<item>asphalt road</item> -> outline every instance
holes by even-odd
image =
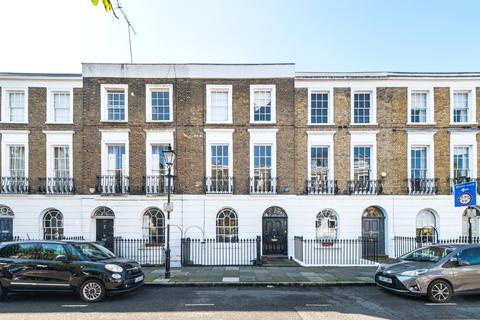
[[[324,319],[435,319],[480,319],[480,296],[455,297],[449,305],[434,305],[425,300],[391,294],[375,287],[290,288],[280,287],[276,288],[258,287],[177,288],[145,287],[127,295],[112,297],[100,303],[87,305],[72,294],[11,294],[6,301],[0,303],[0,320],[17,319],[62,319],[75,320],[95,319],[93,320],[116,319],[141,320],[146,319],[224,319],[228,320],[291,319],[313,320]]]

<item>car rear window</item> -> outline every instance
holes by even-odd
[[[38,245],[35,243],[16,243],[12,244],[8,244],[3,246],[0,250],[0,258],[9,259],[36,259],[38,256]]]

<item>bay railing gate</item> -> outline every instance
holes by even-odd
[[[362,266],[377,265],[379,258],[379,244],[378,239],[372,238],[344,239],[305,239],[297,235],[294,239],[294,257],[296,261],[305,266]]]
[[[261,236],[251,239],[239,239],[233,242],[222,242],[215,239],[201,239],[181,238],[181,260],[182,266],[237,266],[258,264],[261,260]]]

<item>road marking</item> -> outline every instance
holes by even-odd
[[[81,308],[89,306],[87,305],[62,305],[62,307],[67,308]]]
[[[203,304],[199,303],[197,304],[185,304],[186,307],[202,306],[215,306],[215,304],[211,304],[207,303]]]
[[[329,304],[306,304],[306,307],[330,307],[333,305]]]
[[[425,303],[425,305],[430,306],[448,306],[457,305],[457,303]]]

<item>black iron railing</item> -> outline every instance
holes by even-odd
[[[113,250],[116,256],[136,261],[142,265],[159,265],[164,264],[165,260],[164,251],[164,244],[162,243],[151,242],[149,239],[132,239],[114,238],[114,246]]]
[[[167,175],[151,175],[143,177],[144,183],[144,193],[149,195],[167,194],[168,190],[168,179]],[[174,194],[176,189],[175,184],[176,180],[174,176],[172,176],[172,182],[170,188],[170,192]]]
[[[47,177],[39,178],[40,183],[39,192],[46,194],[73,194],[75,191],[75,183],[73,178],[69,178]]]
[[[61,240],[70,241],[83,241],[85,240],[84,236],[71,236],[59,235],[51,239],[48,240],[58,240],[63,241]],[[13,236],[7,241],[42,241],[46,239],[30,238],[27,236]]]
[[[461,177],[457,178],[451,178],[446,180],[449,182],[450,188],[450,193],[453,194],[454,192],[454,186],[457,184],[461,184],[463,183],[476,181],[477,183],[477,192],[478,194],[480,190],[480,186],[478,185],[479,179],[475,178],[465,177]]]
[[[307,180],[306,184],[306,188],[307,194],[317,195],[324,194],[337,194],[338,192],[337,180],[328,180],[314,179],[310,179],[312,180]]]
[[[233,177],[217,178],[219,177],[206,177],[205,180],[205,193],[227,194],[229,194],[233,193]]]
[[[383,179],[376,180],[363,179],[359,180],[348,180],[348,193],[358,195],[378,195],[383,193]]]
[[[316,265],[321,266],[330,265],[345,266],[368,265],[376,265],[379,260],[379,244],[378,239],[374,238],[342,239],[306,239],[298,236],[294,238],[294,256],[297,261],[303,265]]]
[[[407,180],[408,184],[408,194],[413,195],[434,195],[438,193],[438,179],[436,178],[411,178]]]
[[[250,194],[276,194],[277,192],[277,178],[268,178],[256,177],[252,177],[249,179],[250,183]]]
[[[434,244],[461,244],[468,243],[470,237],[466,236],[460,236],[456,238],[444,239],[437,239],[433,241],[430,241],[424,237],[420,238],[417,236],[395,236],[393,240],[394,249],[395,257],[398,257],[416,249],[426,246]],[[472,237],[472,243],[480,244],[480,237]]]
[[[30,182],[29,178],[25,177],[2,177],[1,180],[1,186],[0,193],[17,194],[25,194],[30,192]]]
[[[181,257],[182,265],[186,266],[199,265],[250,265],[259,263],[261,254],[261,238],[257,237],[256,239],[240,239],[235,242],[220,242],[215,239],[195,239],[185,238],[181,240]]]
[[[103,175],[98,177],[97,178],[97,192],[107,195],[110,194],[125,194],[129,193],[130,189],[129,182],[129,177],[122,175]]]

